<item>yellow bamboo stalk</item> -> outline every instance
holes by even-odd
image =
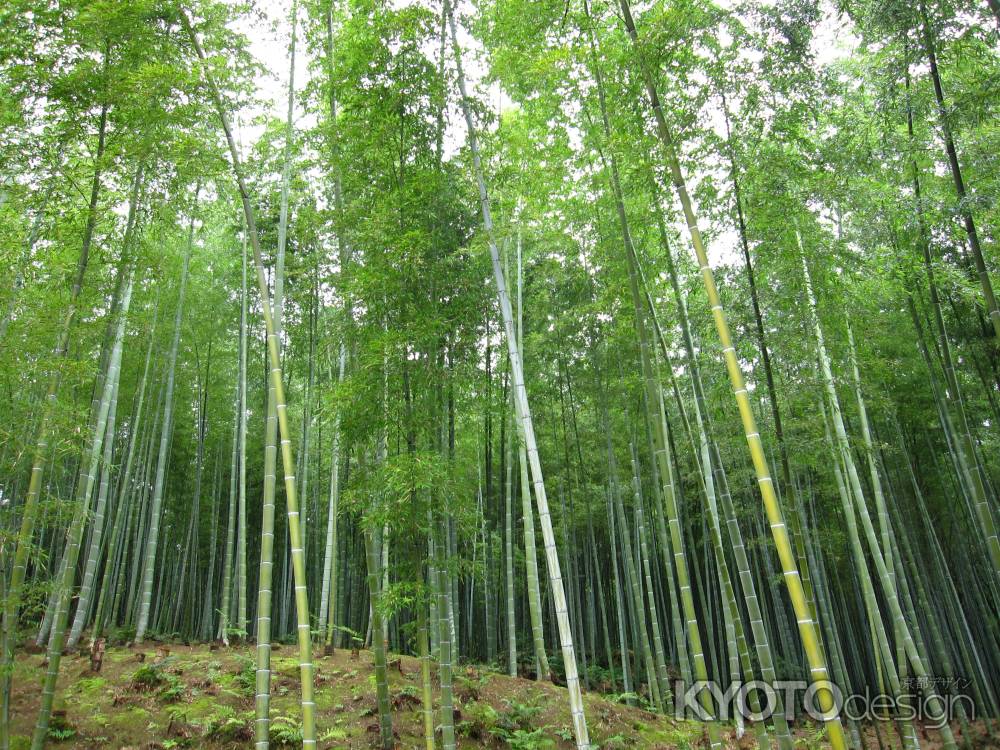
[[[639,40],[628,0],[619,0],[626,28],[636,51],[647,93],[656,119],[657,133],[663,145],[671,177],[684,217],[699,266],[720,343],[725,364],[737,405],[768,520],[783,572],[783,576],[794,610],[801,640],[810,668],[810,679],[817,687],[817,701],[825,717],[827,733],[833,750],[846,750],[847,742],[840,719],[833,711],[833,695],[824,656],[820,647],[817,624],[809,608],[786,526],[749,399],[745,380],[737,356],[729,327],[680,164],[673,136],[664,115],[651,73],[641,56]]]

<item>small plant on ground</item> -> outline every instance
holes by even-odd
[[[572,741],[574,738],[573,730],[568,727],[564,726],[555,730],[556,736],[563,740],[568,741]]]
[[[364,642],[363,636],[356,631],[348,627],[341,625],[334,625],[334,631],[345,636],[346,643],[345,645],[350,648],[360,648]]]
[[[548,726],[537,726],[536,717],[542,712],[543,708],[534,702],[528,703],[522,703],[516,701],[507,701],[508,710],[498,715],[497,725],[492,731],[493,735],[505,742],[508,746],[520,750],[538,750],[555,747],[555,743],[552,739],[545,736]]]
[[[489,673],[485,673],[479,674],[470,667],[465,675],[456,675],[454,678],[454,687],[455,693],[463,702],[474,701],[479,699],[481,689],[486,686],[490,679]]]
[[[623,735],[617,734],[606,738],[601,742],[599,746],[601,750],[621,750],[635,744],[631,741]]]
[[[623,692],[621,693],[613,693],[607,695],[608,700],[623,704],[632,705],[652,712],[654,708],[646,696],[633,692]]]
[[[206,733],[206,738],[217,742],[248,742],[253,740],[254,734],[251,722],[248,717],[238,717],[230,714],[213,718]]]
[[[403,685],[399,691],[392,695],[391,699],[392,709],[399,710],[408,706],[414,706],[420,704],[422,700],[420,690],[414,685]]]
[[[534,722],[533,720],[542,712],[543,708],[533,702],[529,703],[522,703],[516,700],[506,701],[509,710],[499,715],[499,723],[501,727],[511,730],[520,728],[525,729],[530,728]]]
[[[184,696],[185,688],[184,684],[176,676],[167,674],[165,683],[158,693],[158,697],[163,701],[167,703],[173,703],[179,701]]]
[[[76,681],[74,688],[77,693],[90,693],[104,688],[107,684],[107,679],[100,677],[83,677]]]
[[[482,740],[497,733],[499,715],[493,707],[486,703],[474,702],[465,705],[462,712],[463,718],[455,727],[456,732],[461,736],[476,740]]]
[[[143,664],[133,675],[129,685],[134,690],[146,692],[159,688],[167,682],[167,676],[159,665],[151,664]]]
[[[240,690],[249,695],[253,695],[256,689],[256,666],[254,660],[244,656],[239,656],[237,662],[239,669],[235,676],[235,683]]]
[[[505,739],[506,744],[514,750],[540,750],[556,747],[556,743],[550,738],[545,736],[545,728],[541,727],[533,730],[529,730],[517,729],[510,733]]]
[[[286,746],[292,747],[302,744],[302,735],[300,725],[293,719],[289,717],[278,716],[273,718],[270,723],[269,737],[272,744],[279,747]]]
[[[319,739],[323,742],[343,741],[347,735],[346,731],[340,728],[331,728],[322,734]]]
[[[111,630],[107,637],[107,646],[120,646],[132,642],[135,637],[135,627],[119,627]]]
[[[246,640],[248,635],[247,631],[244,630],[237,627],[228,627],[225,631],[226,637],[229,642],[242,642]]]
[[[67,720],[64,712],[58,711],[52,714],[49,722],[48,733],[48,737],[57,743],[71,739],[76,736],[77,731]]]

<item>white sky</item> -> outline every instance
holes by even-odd
[[[263,109],[252,113],[251,119],[257,119],[257,114],[265,114],[285,120],[287,110],[287,85],[289,73],[288,55],[291,35],[290,21],[292,0],[281,0],[273,3],[258,3],[257,12],[265,17],[261,20],[243,17],[231,27],[246,35],[250,43],[250,51],[266,70],[256,81],[258,97],[265,103]],[[296,54],[295,87],[296,94],[295,115],[296,128],[309,128],[315,124],[314,116],[303,112],[300,98],[303,87],[308,81],[313,60],[307,54],[302,38],[302,25],[306,17],[300,3],[298,14],[299,32]],[[483,47],[459,24],[459,40],[464,52],[463,60],[464,70],[471,91],[479,86],[486,73],[481,57]],[[464,123],[460,118],[452,118],[446,138],[445,151],[456,148],[465,140]],[[260,137],[264,128],[258,124],[242,122],[235,125],[241,143],[246,147]],[[492,84],[488,91],[490,103],[496,108],[511,106],[511,102],[498,85]],[[425,0],[389,0],[392,7],[399,8],[415,5],[429,5]],[[460,15],[470,11],[471,4],[466,0],[452,0]],[[438,53],[436,40],[428,52],[435,61]],[[448,65],[452,65],[448,45]]]
[[[288,56],[292,0],[281,0],[273,3],[261,2],[257,9],[264,19],[241,18],[233,27],[248,36],[251,52],[264,67],[264,72],[256,82],[258,96],[263,103],[263,109],[251,113],[251,120],[264,113],[285,120],[287,105]],[[824,17],[814,30],[812,48],[818,66],[824,66],[851,55],[859,43],[847,19],[841,17],[830,2],[824,2]],[[295,111],[295,128],[308,128],[315,124],[314,115],[304,113],[300,100],[301,92],[310,75],[311,60],[308,56],[301,35],[301,25],[306,15],[300,6],[295,83],[296,96]],[[742,257],[735,226],[712,227],[716,233],[708,249],[712,266],[740,264]],[[463,63],[470,90],[476,90],[486,74],[481,45],[459,24],[460,43],[463,49]],[[445,140],[446,151],[452,152],[463,144],[466,137],[464,123],[459,116],[449,122]],[[263,126],[253,122],[236,122],[237,139],[244,151],[262,134]],[[488,103],[497,110],[511,106],[511,101],[495,82],[487,89]],[[721,112],[708,113],[713,120],[713,127],[720,135],[725,133]],[[389,0],[395,8],[427,4],[427,0]],[[454,0],[460,15],[472,10],[470,0]],[[688,175],[694,184],[705,178],[711,179],[711,172]],[[679,222],[675,228],[682,237],[687,235]],[[427,51],[434,57],[438,54],[436,49]]]

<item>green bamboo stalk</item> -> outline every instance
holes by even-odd
[[[666,702],[671,694],[666,669],[666,662],[660,626],[655,599],[649,548],[641,490],[641,482],[637,460],[634,456],[632,460],[633,476],[633,497],[635,505],[636,526],[639,539],[639,551],[641,558],[641,565],[645,582],[645,589],[653,639],[656,671],[655,678],[659,683],[659,693],[661,697],[661,708],[666,709]]]
[[[579,750],[587,750],[590,745],[583,704],[561,570],[545,490],[544,482],[524,380],[521,357],[513,323],[513,315],[494,235],[490,205],[479,150],[477,133],[473,122],[462,64],[462,55],[457,35],[457,28],[450,0],[443,1],[450,28],[463,114],[466,122],[468,142],[473,155],[473,167],[478,185],[481,212],[490,250],[491,258],[503,319],[516,401],[519,402],[519,418],[523,425],[528,461],[535,487],[535,499],[538,507],[564,663],[570,708],[576,744]]]
[[[512,677],[517,677],[517,657],[514,578],[513,543],[513,521],[512,476],[513,472],[512,459],[512,441],[511,430],[507,428],[505,438],[505,462],[506,478],[504,498],[505,527],[504,532],[506,585],[506,613],[508,652],[508,674]]]
[[[332,650],[336,625],[335,608],[333,604],[336,600],[338,578],[337,574],[338,524],[340,489],[340,411],[336,408],[333,419],[333,442],[331,456],[331,468],[330,487],[327,512],[327,523],[320,608],[319,627],[321,631],[325,630],[325,644],[328,650]],[[345,376],[346,360],[346,347],[342,341],[339,353],[338,384],[342,384]]]
[[[823,415],[827,441],[833,458],[837,483],[856,572],[861,583],[864,606],[871,635],[871,643],[880,690],[885,693],[883,676],[887,677],[893,694],[898,696],[902,694],[900,675],[894,662],[885,627],[882,619],[870,573],[868,569],[857,528],[854,505],[864,500],[852,499],[850,487],[843,479],[844,472],[841,466],[844,462],[843,446],[835,446],[830,427],[830,420],[825,406],[821,403],[820,407]],[[919,748],[919,742],[911,724],[907,722],[904,726],[903,741],[908,748]],[[835,454],[839,447],[840,455]]]
[[[420,605],[417,611],[417,647],[421,671],[421,694],[424,731],[424,742],[426,750],[435,750],[436,745],[431,673],[431,658],[428,633],[427,607]]]
[[[534,514],[532,503],[527,454],[522,421],[519,411],[518,400],[514,398],[514,405],[518,455],[519,477],[525,557],[525,564],[530,627],[537,665],[536,678],[540,680],[551,675],[544,639],[541,598],[539,583]],[[519,229],[517,237],[516,333],[519,351],[523,352],[523,307],[522,303],[523,275],[521,234]]]
[[[918,223],[918,242],[921,252],[937,334],[937,339],[947,386],[947,401],[942,403],[943,421],[952,420],[952,425],[958,424],[953,448],[961,476],[964,480],[963,488],[975,510],[992,564],[995,580],[1000,581],[1000,540],[981,475],[975,467],[977,460],[962,400],[960,385],[956,373],[946,328],[932,260],[928,231],[924,217],[919,168],[915,158],[910,159],[914,194],[914,205]],[[910,89],[909,63],[904,70],[905,80],[908,136],[913,148],[914,131]],[[957,418],[952,418],[947,404],[953,404]],[[997,319],[991,310],[991,319],[996,326]],[[988,274],[985,278],[984,291],[989,283]],[[946,117],[942,109],[939,116]],[[949,425],[942,425],[947,430]]]
[[[52,628],[54,636],[47,655],[48,663],[42,689],[40,705],[32,741],[32,750],[43,750],[48,737],[48,731],[66,630],[73,584],[76,574],[76,568],[99,463],[108,422],[119,380],[125,326],[132,295],[132,273],[129,269],[120,309],[114,342],[99,404],[95,427],[78,481],[74,513],[67,535],[64,570],[58,585],[60,592]]]
[[[953,179],[957,201],[957,211],[962,218],[977,275],[983,294],[984,305],[996,336],[1000,339],[1000,308],[984,258],[978,233],[967,194],[966,187],[959,160],[952,127],[950,111],[945,99],[938,64],[935,40],[925,2],[921,0],[918,4],[921,17],[921,37],[929,66],[948,164]],[[993,557],[994,565],[1000,576],[1000,556]],[[988,544],[998,543],[994,535]]]
[[[646,619],[647,615],[642,596],[640,579],[633,550],[632,538],[625,514],[620,494],[616,487],[615,475],[612,475],[612,499],[621,541],[623,547],[622,556],[624,561],[625,579],[631,593],[633,612],[635,616],[635,626],[638,632],[638,642],[642,655],[650,697],[655,709],[662,712],[663,704],[660,688],[662,683],[650,644],[649,632]]]
[[[222,601],[220,621],[217,635],[225,645],[229,645],[228,632],[231,626],[231,613],[233,601],[233,570],[236,536],[238,484],[239,435],[241,395],[240,391],[239,374],[237,374],[236,393],[236,407],[233,424],[232,449],[230,467],[229,499],[227,515],[227,531],[223,562]]]
[[[102,457],[100,481],[91,529],[91,537],[77,603],[77,607],[72,626],[66,641],[66,650],[72,650],[77,645],[87,618],[90,614],[95,577],[102,546],[105,522],[107,516],[110,476],[111,472],[117,412],[118,382],[115,382],[111,397],[111,408],[107,418]]]
[[[781,563],[784,578],[795,613],[803,646],[810,666],[810,679],[822,687],[830,680],[819,640],[819,632],[805,596],[796,562],[748,396],[747,389],[700,232],[697,219],[686,186],[673,138],[661,106],[651,72],[639,51],[641,47],[628,0],[619,0],[626,28],[636,51],[646,92],[655,116],[658,136],[664,148],[670,174],[679,199],[702,275],[734,395],[738,405],[745,434],[771,530]],[[818,689],[817,694],[819,705],[826,716],[832,716],[825,724],[833,750],[846,750],[847,743],[839,718],[833,716],[833,696],[829,689]]]
[[[213,638],[213,624],[215,613],[215,594],[216,566],[218,554],[218,537],[219,511],[221,503],[220,480],[221,468],[219,459],[221,447],[217,445],[213,465],[213,484],[211,492],[212,518],[210,527],[208,568],[202,594],[201,610],[195,613],[195,624],[200,616],[201,621],[199,633],[200,640],[207,642]],[[226,592],[220,592],[221,596],[226,597]]]
[[[159,305],[158,298],[154,308],[153,320],[149,332],[149,341],[136,405],[130,425],[129,442],[124,470],[118,484],[115,520],[111,533],[108,548],[108,553],[100,585],[101,595],[95,615],[93,638],[99,637],[104,625],[103,615],[109,596],[114,588],[112,584],[115,574],[113,557],[116,552],[124,559],[126,543],[124,533],[127,518],[132,514],[134,489],[132,479],[136,450],[140,435],[139,429],[142,423],[148,379],[158,319]],[[117,610],[113,605],[111,609],[112,617]]]
[[[849,485],[855,497],[854,507],[861,519],[869,549],[888,605],[891,619],[899,637],[903,639],[906,655],[918,677],[925,678],[927,673],[904,618],[898,598],[887,569],[886,562],[868,512],[860,482],[849,450],[847,437],[835,389],[830,363],[824,346],[822,332],[816,311],[816,303],[810,276],[802,247],[801,235],[796,228],[795,232],[805,281],[806,292],[819,355],[820,365],[831,410],[831,417],[842,460],[846,466]],[[951,750],[955,750],[955,740],[948,725],[943,725],[940,730],[944,746]],[[856,554],[859,571],[864,585],[868,571],[859,548]],[[928,697],[936,712],[944,708],[939,697],[931,688]],[[897,682],[891,686],[898,693],[898,673],[887,663],[886,669],[892,682],[893,678]],[[891,661],[885,637],[879,634],[883,655],[887,662]],[[853,512],[845,507],[845,516],[849,516],[848,529],[854,523]],[[878,606],[873,606],[872,623],[881,625],[881,619],[874,617]],[[874,592],[872,588],[870,595],[874,605]],[[916,743],[916,738],[913,734],[909,741]]]
[[[449,602],[451,595],[446,575],[438,578],[438,588],[437,593],[440,630],[439,639],[439,652],[440,700],[442,743],[443,750],[455,750],[456,744],[454,721],[452,658],[452,638],[453,628],[450,622],[453,618],[452,608]],[[444,572],[444,548],[440,545],[436,545],[438,550],[438,570]],[[433,526],[430,533],[435,534]]]
[[[71,649],[75,647],[81,635],[86,619],[89,615],[95,579],[102,545],[108,498],[117,398],[117,391],[113,398],[111,414],[108,419],[108,428],[109,434],[106,443],[102,475],[85,567],[79,595],[78,605],[67,641],[67,648]],[[142,183],[142,165],[139,166],[133,181],[122,248],[122,258],[124,263],[130,252],[135,229],[137,212]]]
[[[625,608],[623,604],[621,577],[619,569],[619,556],[617,550],[617,534],[615,530],[615,526],[612,496],[612,490],[609,483],[606,495],[606,508],[608,519],[608,533],[610,545],[610,555],[613,575],[619,647],[619,651],[623,675],[623,686],[626,698],[626,704],[631,706],[635,704],[626,638]]]
[[[270,737],[270,705],[271,677],[270,658],[275,619],[280,623],[284,609],[279,611],[279,617],[275,618],[273,610],[274,590],[273,585],[275,514],[275,499],[277,486],[278,424],[277,387],[272,378],[268,386],[265,428],[264,482],[261,534],[261,552],[258,577],[257,636],[256,642],[255,745],[258,750],[267,750]],[[278,358],[281,358],[281,336],[283,331],[284,271],[288,213],[288,187],[290,175],[290,152],[293,135],[292,120],[294,104],[294,84],[297,6],[293,0],[292,17],[292,34],[290,48],[290,66],[279,213],[278,242],[275,258],[273,301],[273,324]],[[286,481],[289,473],[294,477],[295,468],[285,465]],[[288,600],[279,593],[278,601],[284,603]],[[290,521],[292,508],[288,506]]]
[[[668,274],[675,299],[695,399],[694,404],[695,419],[705,451],[699,464],[701,471],[707,472],[703,484],[713,524],[713,546],[717,546],[716,557],[723,546],[718,512],[715,501],[716,489],[722,504],[729,540],[733,552],[749,618],[751,632],[763,679],[773,685],[777,678],[767,630],[764,623],[749,562],[717,443],[711,435],[711,423],[687,311],[661,212],[656,210],[661,243],[667,263]],[[775,709],[772,716],[780,750],[792,750],[793,743],[785,716],[782,696],[775,693]],[[660,350],[667,367],[671,367],[665,343],[657,321],[651,295],[646,287],[646,299],[660,345]],[[720,570],[727,580],[730,574],[720,559]],[[736,629],[742,631],[742,621],[737,617]],[[645,280],[640,266],[639,271],[645,287]]]
[[[187,243],[183,263],[177,305],[175,313],[173,335],[168,364],[163,417],[158,452],[157,467],[149,518],[149,528],[142,567],[139,606],[135,642],[143,642],[149,624],[154,573],[160,533],[161,512],[172,425],[172,417],[176,364],[191,256],[193,249],[194,227],[194,216],[192,211],[187,234]],[[195,204],[201,188],[199,184],[195,191]]]
[[[303,746],[311,748],[316,746],[315,705],[313,698],[313,668],[311,652],[310,621],[294,470],[295,464],[292,452],[278,341],[278,327],[273,316],[264,263],[260,248],[255,218],[238,153],[220,93],[214,80],[205,72],[220,121],[226,136],[235,176],[243,205],[247,231],[253,251],[267,337],[267,350],[270,373],[269,379],[275,394],[274,402],[281,442],[281,452],[284,471],[289,534],[291,539],[294,579],[300,678],[302,689],[301,698]],[[182,13],[181,19],[200,62],[205,63],[205,53],[186,14]]]
[[[519,433],[518,446],[518,460],[520,475],[519,481],[522,506],[522,518],[525,554],[526,581],[527,585],[530,623],[535,655],[538,664],[537,679],[550,678],[551,672],[545,648],[535,534],[534,510],[532,504],[531,491],[526,450],[523,438]]]
[[[247,230],[245,224],[243,228],[242,261],[239,370],[239,415],[238,438],[239,447],[238,466],[238,522],[237,545],[237,629],[244,634],[248,633],[247,523],[246,445],[247,439],[247,399],[248,301],[247,266]]]
[[[2,688],[0,715],[0,748],[6,750],[9,746],[9,702],[11,690],[11,678],[18,612],[39,509],[42,473],[48,456],[49,436],[60,380],[59,369],[53,369],[49,376],[32,459],[32,464],[8,583],[6,587],[0,632],[0,681]],[[57,362],[66,356],[71,334],[78,310],[78,303],[85,276],[97,218],[97,205],[104,166],[103,159],[106,145],[109,104],[105,101],[102,105],[98,119],[98,136],[86,225],[68,304],[61,321],[52,358]],[[106,48],[101,66],[106,70],[110,51]]]
[[[373,538],[375,531],[367,527],[363,533],[368,584],[371,595],[371,627],[374,658],[374,665],[380,733],[380,740],[383,750],[392,750],[394,746],[392,719],[388,686],[386,645],[383,627],[383,615],[381,609],[381,590],[379,571],[379,555]]]
[[[327,529],[324,556],[319,628],[325,631],[325,648],[331,652],[337,640],[336,623],[336,606],[338,587],[338,545],[341,447],[340,442],[340,414],[339,409],[334,413],[330,487],[327,512]],[[344,207],[341,168],[337,135],[337,122],[338,112],[334,70],[334,22],[335,0],[329,0],[324,10],[325,30],[325,65],[329,88],[328,94],[329,119],[333,134],[331,145],[333,153],[334,189],[334,207],[342,218]],[[342,231],[337,231],[337,237],[341,274],[348,264],[350,253]],[[342,340],[339,347],[338,385],[344,382],[347,354],[346,342]]]

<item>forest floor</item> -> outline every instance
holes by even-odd
[[[57,748],[114,748],[118,750],[168,750],[172,748],[245,748],[253,746],[254,670],[252,646],[196,646],[147,644],[140,648],[109,648],[99,673],[90,672],[88,656],[69,656],[63,660],[49,744]],[[566,688],[463,665],[455,671],[456,730],[459,748],[573,748]],[[378,730],[372,652],[338,650],[333,656],[315,656],[318,747],[359,749],[375,747]],[[636,748],[655,750],[707,747],[704,723],[681,721],[624,705],[596,693],[586,693],[585,706],[592,742],[601,749]],[[298,666],[294,647],[276,645],[272,657],[271,737],[273,747],[294,747],[299,744]],[[390,686],[397,748],[423,748],[419,661],[413,657],[391,657]],[[44,655],[24,653],[17,658],[11,707],[13,750],[27,749],[39,702],[39,688],[44,672]],[[797,745],[805,750],[818,750],[826,745],[821,728],[809,725],[797,729]],[[756,745],[750,730],[738,742],[731,727],[725,730],[727,748],[748,750]]]

